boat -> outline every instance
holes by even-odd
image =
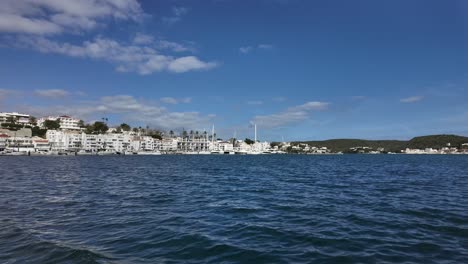
[[[161,155],[161,152],[157,151],[141,151],[136,153],[138,154],[136,155]]]

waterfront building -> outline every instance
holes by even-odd
[[[34,151],[37,152],[48,152],[50,149],[50,145],[48,140],[40,137],[34,137],[33,136],[32,141],[34,147]]]
[[[174,138],[170,137],[172,138],[162,138],[164,139],[160,140],[159,149],[160,151],[169,152],[173,152],[177,151],[178,145],[178,139]]]
[[[6,147],[6,139],[10,137],[6,134],[4,134],[0,133],[0,151],[3,151]]]
[[[9,151],[20,152],[33,152],[34,150],[34,145],[32,141],[32,138],[28,137],[10,137],[6,138],[5,143],[6,145],[5,150]]]

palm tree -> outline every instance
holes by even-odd
[[[173,138],[174,134],[173,130],[169,130],[171,131],[169,133],[171,138]]]

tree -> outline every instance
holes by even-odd
[[[173,130],[169,130],[171,131],[169,133],[171,138],[173,138],[174,134]]]
[[[131,128],[128,124],[124,123],[123,122],[120,126],[120,128],[124,131],[130,131],[131,129]]]
[[[30,116],[29,121],[30,124],[34,126],[38,125],[37,124],[37,120],[34,116]]]
[[[100,134],[104,133],[109,129],[107,125],[103,122],[100,122],[98,121],[91,125],[88,125],[87,124],[85,133],[90,134]]]
[[[94,133],[99,134],[105,133],[109,128],[108,127],[104,122],[100,122],[98,121],[93,124],[93,129]]]
[[[255,143],[254,141],[248,138],[247,137],[244,141],[246,144],[251,145]]]
[[[40,137],[45,138],[45,137],[47,130],[48,129],[42,129],[37,126],[33,127],[32,128],[32,136],[36,136]]]
[[[78,127],[83,128],[85,127],[85,124],[83,120],[79,120],[78,125]]]
[[[57,120],[45,120],[43,125],[46,129],[51,130],[56,130],[60,128],[60,122],[57,118]]]

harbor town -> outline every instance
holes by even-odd
[[[274,154],[286,152],[279,150],[278,146],[272,147],[269,142],[263,142],[256,140],[256,127],[254,140],[239,140],[235,139],[223,140],[217,137],[213,126],[210,132],[206,131],[188,131],[184,130],[180,132],[153,130],[148,128],[132,128],[126,124],[115,127],[108,127],[105,120],[96,122],[91,125],[85,125],[83,121],[69,116],[50,116],[37,119],[27,114],[0,112],[0,154],[9,155],[110,155],[114,154],[129,155],[190,154]]]
[[[117,126],[109,127],[105,118],[92,124],[85,124],[82,120],[66,115],[42,117],[38,119],[28,114],[13,112],[0,112],[0,155],[150,155],[173,154],[223,154],[234,155],[245,154],[249,155],[268,154],[342,154],[346,153],[369,154],[468,154],[468,140],[455,146],[448,142],[441,147],[435,148],[431,147],[413,148],[400,146],[396,147],[397,151],[392,151],[379,145],[375,147],[360,145],[361,142],[352,143],[356,145],[342,147],[330,147],[303,142],[270,142],[257,140],[257,125],[252,127],[253,140],[249,139],[241,140],[235,138],[223,139],[217,137],[214,126],[208,131],[185,130],[177,131],[164,131],[139,127],[132,128],[127,124],[123,123]]]

